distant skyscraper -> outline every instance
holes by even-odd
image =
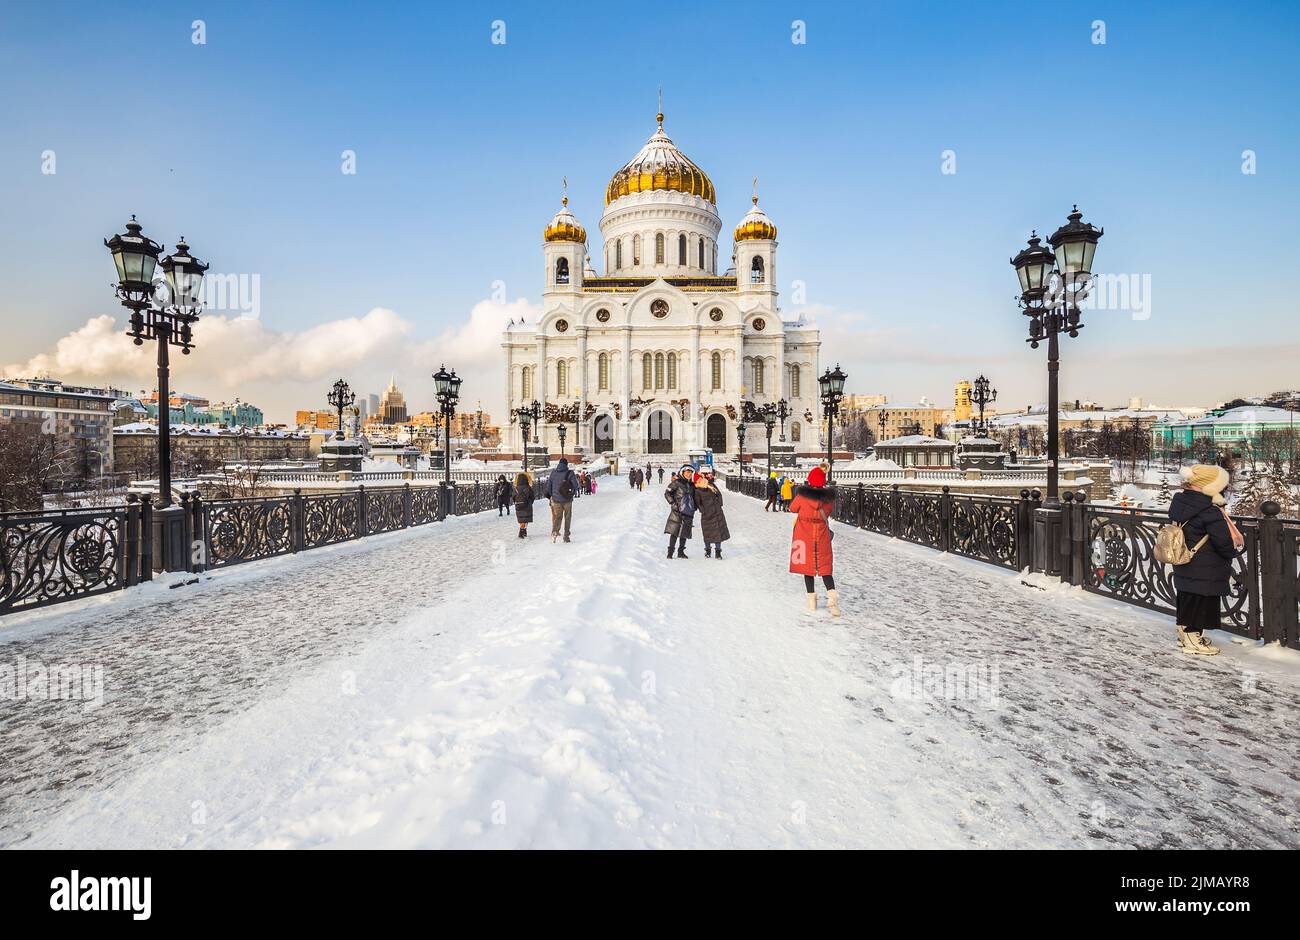
[[[384,394],[378,408],[378,413],[382,423],[391,425],[405,423],[408,417],[404,396],[396,387],[394,376]]]
[[[368,395],[368,416],[378,416],[380,412],[380,400],[378,395],[372,393]]]

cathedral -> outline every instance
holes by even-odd
[[[818,450],[818,330],[802,319],[784,321],[779,310],[776,276],[777,226],[759,206],[756,190],[750,208],[735,227],[729,268],[718,274],[718,240],[722,228],[713,181],[664,132],[662,111],[654,135],[608,182],[600,224],[604,274],[593,270],[585,228],[568,208],[567,194],[542,235],[545,270],[542,317],[535,323],[510,323],[504,335],[506,396],[511,416],[519,406],[538,402],[543,411],[537,439],[556,450],[558,424],[566,424],[568,448],[576,444],[589,453],[678,454],[705,447],[720,455],[737,452],[737,427],[745,401],[759,407],[782,398],[789,404],[786,438],[799,453]],[[763,426],[747,427],[746,450],[764,448]],[[521,426],[513,420],[505,442],[510,449],[522,453]]]

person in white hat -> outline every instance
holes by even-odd
[[[1197,464],[1182,469],[1183,489],[1175,495],[1169,508],[1169,520],[1182,526],[1184,540],[1193,553],[1191,560],[1184,564],[1173,566],[1174,585],[1176,589],[1176,629],[1182,652],[1194,655],[1216,655],[1221,651],[1204,636],[1205,631],[1220,628],[1221,598],[1231,593],[1230,578],[1233,560],[1244,547],[1244,539],[1228,514],[1223,493],[1230,479],[1226,470],[1218,466]]]

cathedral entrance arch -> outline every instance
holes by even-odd
[[[614,418],[606,413],[598,416],[593,420],[592,428],[593,452],[597,455],[614,450],[615,426]]]
[[[706,446],[716,455],[725,454],[727,447],[727,427],[725,415],[716,413],[708,417],[706,425]]]
[[[647,421],[646,442],[646,452],[652,454],[668,454],[673,452],[673,422],[671,414],[664,410],[656,410],[650,414]]]

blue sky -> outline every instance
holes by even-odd
[[[790,282],[800,279],[827,339],[822,358],[845,362],[854,390],[948,400],[954,378],[988,372],[1011,408],[1044,398],[1042,356],[1024,345],[1009,259],[1033,228],[1052,230],[1074,203],[1105,229],[1097,269],[1151,277],[1151,318],[1101,311],[1064,351],[1063,395],[1120,402],[1135,394],[1166,404],[1197,404],[1299,384],[1297,302],[1285,285],[1297,249],[1300,4],[1073,3],[701,4],[644,12],[608,4],[201,4],[189,9],[140,3],[127,15],[104,5],[9,6],[0,16],[0,90],[6,133],[0,148],[4,344],[0,370],[46,364],[63,376],[141,385],[142,359],[112,332],[84,329],[89,318],[120,313],[110,292],[111,264],[101,243],[133,212],[169,247],[180,233],[216,270],[261,276],[260,333],[219,334],[216,325],[177,379],[188,390],[260,400],[278,419],[322,396],[338,370],[369,392],[396,372],[414,404],[425,405],[435,358],[459,356],[487,404],[500,396],[476,308],[501,280],[509,301],[540,301],[540,230],[558,206],[562,176],[599,266],[604,184],[653,131],[657,86],[664,85],[667,133],[713,177],[727,229],[747,210],[751,176],[780,231],[778,279],[791,317]],[[230,371],[244,341],[296,357],[279,376],[271,366]],[[357,175],[340,173],[342,150],[357,152]],[[191,43],[191,20],[205,20],[206,45]],[[791,44],[794,19],[806,22],[807,44]],[[376,306],[394,311],[395,320],[359,320]],[[506,45],[490,43],[495,19],[506,21]],[[1245,149],[1257,153],[1257,174],[1240,172]],[[957,173],[940,173],[943,150],[955,151]],[[55,151],[57,172],[41,174],[43,152]],[[1093,44],[1093,20],[1106,22],[1106,44]],[[379,336],[359,358],[357,334]]]

